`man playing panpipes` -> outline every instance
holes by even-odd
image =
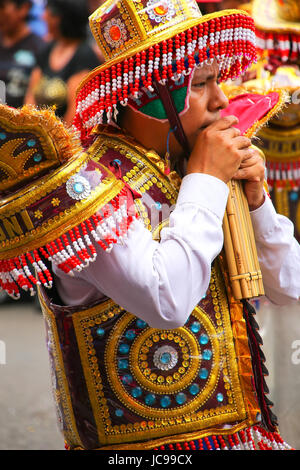
[[[76,171],[66,168],[54,177],[45,194],[41,188],[34,204],[42,241],[30,239],[30,251],[23,255],[40,267],[40,300],[45,316],[57,407],[66,445],[68,449],[190,450],[213,449],[290,449],[279,433],[264,377],[267,373],[253,308],[247,299],[238,300],[233,297],[223,245],[223,222],[229,191],[227,183],[242,180],[251,215],[266,297],[278,305],[299,301],[300,248],[293,236],[293,224],[276,213],[264,186],[264,165],[260,154],[250,143],[255,130],[281,107],[281,93],[244,95],[229,103],[217,83],[238,76],[255,60],[253,20],[241,11],[229,10],[202,17],[194,0],[144,0],[131,2],[108,0],[91,17],[92,31],[107,60],[87,77],[78,91],[75,126],[87,153],[78,157]],[[16,257],[6,255],[3,264],[7,288],[16,295],[20,271]],[[54,289],[46,291],[41,274],[52,275],[46,266],[39,263],[40,254],[53,263]],[[51,201],[52,209],[43,210],[45,199]],[[29,218],[32,210],[32,201],[27,201]]]

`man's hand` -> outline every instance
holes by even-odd
[[[244,190],[248,201],[250,212],[260,207],[263,203],[265,198],[263,188],[265,173],[264,163],[257,149],[251,148],[250,150],[252,154],[250,157],[244,159],[241,163],[239,170],[235,174],[232,178],[239,180],[244,180]]]
[[[238,170],[242,163],[254,155],[250,148],[251,142],[248,138],[241,136],[239,130],[233,127],[238,123],[238,119],[234,116],[227,116],[216,121],[208,126],[200,132],[187,164],[186,173],[205,173],[217,177],[227,184],[235,174],[239,178]]]

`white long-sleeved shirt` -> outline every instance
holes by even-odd
[[[184,325],[194,308],[205,294],[209,285],[212,263],[223,247],[223,235],[222,224],[228,196],[228,187],[220,180],[210,175],[194,173],[185,176],[182,181],[176,206],[170,217],[169,227],[162,229],[160,242],[153,240],[151,234],[140,221],[135,221],[130,228],[127,238],[123,244],[116,244],[109,254],[97,246],[97,259],[73,278],[53,266],[56,277],[56,286],[63,302],[67,305],[83,305],[107,297],[111,298],[125,309],[147,322],[151,327],[166,329],[176,328]],[[293,224],[286,218],[277,214],[270,199],[266,197],[263,205],[251,214],[266,294],[270,301],[280,305],[298,301],[300,295],[300,247],[293,234]]]

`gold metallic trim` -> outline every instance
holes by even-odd
[[[290,218],[289,196],[289,192],[288,188],[284,187],[283,187],[278,190],[278,189],[275,184],[273,189],[274,199],[275,204],[277,212],[282,215],[288,218]]]
[[[276,105],[261,119],[255,122],[252,126],[245,134],[245,136],[250,138],[254,137],[257,132],[263,127],[267,124],[267,122],[279,113],[283,108],[286,104],[288,99],[288,93],[283,89],[271,89],[273,90],[269,90],[264,93],[258,93],[261,95],[266,95],[271,92],[275,92],[279,94],[279,99]]]
[[[285,129],[281,128],[280,130],[271,128],[265,128],[259,131],[258,137],[262,137],[268,146],[261,147],[265,153],[267,161],[278,162],[295,162],[300,160],[300,128],[292,129]],[[261,146],[261,141],[256,144]],[[295,146],[295,149],[292,147]]]
[[[66,182],[68,178],[77,172],[91,157],[86,153],[82,153],[79,155],[74,155],[73,158],[49,174],[45,175],[37,181],[26,187],[18,192],[18,196],[17,200],[14,194],[5,198],[1,198],[0,205],[0,218],[9,216],[19,212],[20,207],[24,208],[36,201],[44,197],[49,193],[53,191],[62,184]]]
[[[162,446],[168,444],[173,444],[187,442],[198,439],[215,435],[220,435],[225,436],[236,433],[242,430],[246,427],[244,422],[235,425],[228,429],[220,427],[213,427],[207,430],[193,432],[169,436],[158,439],[148,440],[144,442],[134,443],[127,443],[115,445],[109,445],[101,447],[94,450],[151,450],[157,447]],[[84,450],[79,448],[73,450]]]

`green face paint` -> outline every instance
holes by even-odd
[[[146,104],[139,109],[140,112],[148,116],[161,120],[166,120],[167,117],[162,101],[158,98]],[[182,112],[185,108],[186,99],[187,97],[188,87],[182,87],[171,92],[172,97],[174,101],[175,106],[178,113]]]
[[[156,93],[145,89],[142,89],[140,96],[136,99],[130,98],[128,103],[131,107],[144,115],[158,120],[165,121],[168,119],[162,102]],[[190,85],[193,74],[186,76],[184,76],[180,82],[176,82],[169,80],[166,85],[170,88],[172,97],[178,114],[184,112],[188,107],[188,98],[190,87]]]

